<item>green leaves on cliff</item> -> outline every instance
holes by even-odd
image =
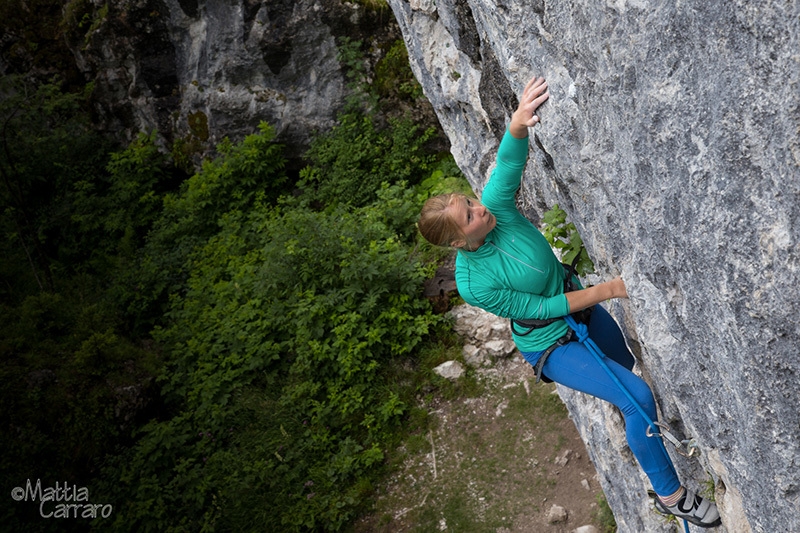
[[[574,223],[566,221],[566,213],[556,203],[550,210],[544,213],[542,221],[542,230],[543,234],[552,247],[560,252],[561,261],[570,265],[577,257],[576,270],[579,276],[583,276],[594,272],[594,266],[591,260]]]

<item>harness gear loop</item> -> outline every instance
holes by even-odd
[[[568,330],[567,334],[560,338],[553,344],[541,355],[534,368],[536,379],[535,383],[537,383],[543,379],[543,367],[549,357],[555,349],[566,344],[571,341],[573,334],[572,330]],[[545,382],[553,382],[547,378],[544,377]]]

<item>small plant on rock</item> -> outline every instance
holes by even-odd
[[[542,231],[549,244],[560,253],[561,261],[570,265],[577,257],[576,271],[580,277],[594,272],[594,266],[584,246],[581,238],[574,223],[566,221],[567,213],[556,204],[544,214]]]

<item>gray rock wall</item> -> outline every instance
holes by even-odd
[[[683,481],[696,490],[713,484],[724,522],[719,531],[800,532],[800,415],[797,407],[800,396],[800,318],[797,314],[800,222],[800,12],[796,1],[688,0],[678,2],[635,0],[592,2],[586,0],[514,2],[500,0],[389,0],[406,40],[413,68],[451,141],[454,156],[478,192],[486,181],[500,137],[526,81],[533,75],[544,75],[552,96],[539,112],[543,122],[531,133],[531,153],[520,198],[534,217],[557,202],[577,225],[602,278],[623,274],[631,300],[611,306],[641,358],[639,368],[655,390],[663,417],[677,433],[695,437],[702,451],[699,460],[674,457]],[[602,475],[605,491],[622,532],[667,531],[671,528],[652,512],[646,498],[648,484],[625,446],[621,420],[613,409],[569,391],[561,391]]]
[[[109,129],[135,135],[139,131],[156,129],[169,140],[179,138],[197,144],[195,154],[227,137],[237,140],[255,131],[260,120],[274,125],[281,141],[287,144],[290,157],[302,152],[314,131],[330,129],[348,94],[345,71],[337,59],[337,37],[346,35],[356,39],[376,37],[389,31],[384,21],[392,18],[390,10],[382,13],[336,0],[238,0],[222,2],[206,0],[124,0],[113,2],[94,2],[93,23],[85,36],[70,45],[86,78],[94,82],[99,121]]]

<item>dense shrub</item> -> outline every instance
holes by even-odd
[[[284,170],[285,160],[282,146],[274,141],[274,130],[267,123],[260,123],[259,132],[247,136],[241,143],[234,145],[226,139],[217,148],[220,156],[204,163],[201,170],[183,183],[179,191],[167,194],[163,198],[163,206],[146,243],[140,250],[136,268],[129,270],[123,282],[120,299],[127,304],[129,313],[146,326],[152,326],[165,309],[170,295],[184,291],[191,254],[219,231],[222,216],[232,210],[248,211],[255,203],[257,198],[262,202],[274,203],[284,190],[287,180]]]
[[[87,175],[73,183],[75,195],[71,208],[71,219],[75,226],[78,234],[86,238],[103,239],[85,244],[91,250],[92,258],[97,261],[120,253],[130,261],[134,252],[143,245],[145,237],[160,215],[164,194],[168,192],[171,179],[168,159],[156,146],[157,136],[154,130],[149,134],[141,133],[126,149],[110,154],[105,173]]]
[[[235,210],[224,217],[220,233],[209,240],[192,262],[187,295],[173,299],[170,324],[156,334],[171,359],[162,378],[162,389],[176,416],[145,426],[140,444],[125,461],[122,479],[138,491],[116,524],[124,529],[161,531],[181,524],[195,531],[216,525],[224,529],[295,530],[320,528],[334,531],[351,518],[382,459],[388,433],[396,429],[405,408],[391,384],[381,377],[386,361],[408,354],[418,345],[434,320],[425,301],[418,298],[422,269],[409,258],[409,250],[385,222],[381,205],[352,210],[341,207],[329,213],[300,209],[282,210],[258,202],[247,214]],[[401,188],[384,189],[383,204],[403,197]],[[172,511],[182,509],[180,519]]]
[[[341,116],[337,125],[330,131],[317,137],[305,155],[312,163],[301,171],[300,185],[304,190],[307,200],[325,206],[344,202],[354,206],[363,206],[375,200],[377,191],[383,183],[396,184],[402,181],[410,185],[416,184],[429,175],[434,165],[434,156],[425,151],[425,144],[433,135],[433,130],[420,131],[420,127],[409,119],[391,120],[388,128],[381,129],[373,116],[354,112]]]

